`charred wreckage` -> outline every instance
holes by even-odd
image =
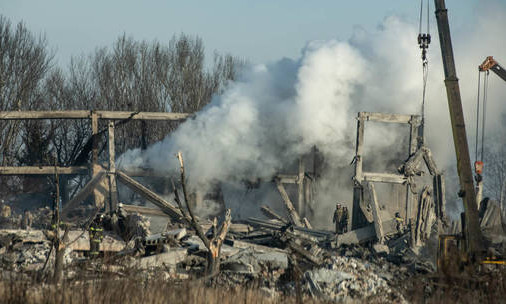
[[[78,111],[0,112],[0,120],[61,119],[90,120],[92,133],[86,153],[91,153],[91,163],[79,166],[0,167],[0,175],[43,175],[54,176],[55,189],[51,207],[21,211],[13,202],[2,201],[0,220],[0,252],[3,279],[21,274],[34,273],[56,284],[78,276],[77,268],[88,272],[87,279],[96,275],[97,269],[120,275],[130,268],[149,277],[155,274],[165,280],[181,281],[197,278],[220,285],[234,286],[253,282],[275,300],[282,294],[295,292],[300,303],[303,296],[329,301],[375,300],[379,302],[405,302],[407,296],[399,287],[411,277],[447,270],[452,262],[478,262],[486,267],[505,263],[498,258],[504,253],[504,227],[500,205],[490,200],[476,200],[470,167],[468,150],[455,70],[444,1],[436,0],[436,12],[445,67],[446,82],[465,211],[460,221],[450,221],[446,214],[445,179],[425,141],[423,130],[423,116],[416,115],[364,112],[358,112],[354,165],[352,202],[338,202],[334,216],[328,215],[328,223],[335,222],[335,231],[316,229],[311,222],[319,206],[315,194],[318,190],[319,169],[323,162],[316,148],[311,153],[299,156],[296,174],[278,173],[269,180],[279,194],[279,210],[266,205],[258,206],[264,218],[252,217],[234,220],[218,185],[206,193],[187,188],[183,153],[178,153],[180,177],[172,179],[165,177],[164,184],[173,191],[169,198],[158,194],[144,183],[153,172],[141,170],[130,172],[116,168],[114,126],[130,120],[176,121],[188,118],[190,114],[178,113],[92,111]],[[405,158],[396,172],[369,172],[364,169],[365,128],[368,122],[408,125],[409,129]],[[59,178],[68,175],[90,175],[89,181],[62,206]],[[142,199],[142,205],[119,200],[118,193],[121,185]],[[197,214],[207,197],[221,205],[210,217]],[[425,67],[430,35],[424,34],[419,40]],[[99,162],[99,142],[106,137],[107,162]],[[256,187],[263,182],[252,178],[247,187]],[[106,121],[105,128],[99,131],[99,121]]]
[[[125,172],[115,168],[114,133],[114,119],[185,119],[186,114],[69,111],[65,112],[0,112],[1,119],[90,119],[93,133],[92,162],[89,166],[65,167],[0,167],[0,175],[54,175],[58,186],[58,177],[68,174],[91,174],[89,182],[62,207],[59,192],[55,192],[53,206],[23,212],[7,202],[2,203],[2,229],[0,233],[0,252],[5,273],[28,272],[43,273],[47,278],[58,282],[74,274],[73,267],[86,261],[90,263],[111,263],[119,272],[122,267],[133,267],[146,272],[162,268],[168,278],[180,280],[202,276],[210,280],[230,282],[260,280],[263,288],[268,289],[273,296],[297,282],[297,286],[308,295],[326,300],[362,299],[373,296],[385,300],[403,300],[403,294],[394,288],[396,282],[419,273],[429,273],[436,270],[436,249],[427,249],[439,233],[455,229],[445,215],[444,175],[438,170],[429,148],[424,145],[419,116],[362,112],[358,112],[353,196],[350,224],[347,213],[335,218],[337,231],[317,230],[309,222],[318,203],[313,200],[319,174],[305,170],[307,158],[312,157],[313,169],[319,163],[317,151],[299,158],[297,174],[278,174],[271,179],[280,195],[280,203],[286,212],[280,214],[266,205],[259,207],[265,218],[250,218],[233,221],[230,209],[220,208],[216,217],[200,218],[195,211],[207,196],[220,197],[219,189],[210,194],[189,193],[186,183],[183,155],[179,152],[180,176],[176,182],[172,181],[173,201],[167,200],[131,176],[149,175],[149,172]],[[397,173],[365,172],[363,166],[364,129],[367,121],[409,125],[408,157]],[[98,160],[98,119],[107,119],[108,162],[100,165]],[[122,184],[154,206],[149,207],[118,202],[118,183]],[[376,187],[387,187],[391,197],[380,202]],[[486,222],[491,228],[499,225],[493,214],[485,208]],[[161,220],[163,228],[149,230]],[[292,278],[282,287],[288,273]],[[296,185],[295,190],[285,185]]]

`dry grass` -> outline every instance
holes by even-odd
[[[448,273],[434,274],[426,276],[416,276],[404,284],[404,293],[408,301],[414,303],[506,303],[506,268],[497,265],[496,269],[479,270],[469,271],[456,271],[452,273]]]
[[[199,304],[212,303],[228,304],[243,303],[297,303],[296,298],[291,295],[273,297],[269,296],[267,292],[257,288],[248,288],[248,286],[238,286],[234,288],[212,287],[199,281],[186,281],[182,282],[151,279],[127,278],[107,278],[103,277],[84,281],[65,282],[59,285],[46,284],[29,279],[13,279],[0,282],[0,301],[7,303],[89,303],[191,303]],[[304,298],[302,303],[322,303],[311,299]]]

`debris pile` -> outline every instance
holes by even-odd
[[[10,230],[0,230],[0,249],[2,269],[13,271],[29,271],[42,270],[44,264],[48,258],[51,246],[45,235],[40,231]]]
[[[438,228],[445,224],[444,199],[433,200],[434,193],[441,184],[439,174],[434,177],[435,191],[425,186],[418,196],[417,217],[409,216],[407,224],[398,212],[393,213],[380,206],[374,184],[364,180],[361,199],[357,201],[363,216],[361,226],[348,231],[348,211],[337,204],[335,219],[336,231],[314,229],[307,218],[299,215],[283,185],[283,180],[299,184],[300,200],[303,196],[302,177],[276,177],[275,182],[287,214],[280,215],[265,205],[260,208],[266,219],[252,217],[241,221],[232,221],[231,209],[222,209],[221,220],[200,218],[194,211],[194,203],[186,189],[183,159],[179,152],[178,157],[181,167],[180,185],[173,187],[175,203],[171,203],[120,171],[117,177],[159,208],[118,204],[105,213],[98,212],[96,207],[72,208],[72,224],[60,221],[59,212],[45,208],[34,211],[33,223],[26,214],[23,221],[11,221],[10,225],[23,225],[25,229],[0,230],[0,256],[4,269],[19,273],[36,272],[53,279],[63,272],[65,279],[87,280],[97,278],[104,273],[122,278],[133,272],[140,277],[176,281],[200,279],[208,284],[230,288],[241,286],[254,286],[274,300],[288,294],[324,301],[346,302],[353,301],[406,302],[407,295],[400,286],[413,277],[433,273],[436,269],[436,253]],[[482,207],[483,227],[498,228],[503,221],[493,214],[498,207],[491,202]],[[429,149],[420,150],[404,170],[414,171],[423,159],[434,172]],[[165,219],[162,231],[151,232],[152,218],[142,213]],[[388,176],[389,179],[400,178],[404,181],[408,176]]]
[[[392,275],[388,270],[388,263],[383,267],[379,267],[374,264],[361,261],[354,258],[340,257],[336,256],[331,258],[323,267],[306,271],[304,275],[308,292],[312,295],[331,301],[345,302],[349,300],[367,299],[374,297],[382,302],[395,301],[400,302],[404,300],[400,292],[390,287],[387,280],[392,280]]]

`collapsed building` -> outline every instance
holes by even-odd
[[[67,174],[91,174],[90,180],[60,209],[56,206],[32,211],[39,222],[43,216],[46,221],[31,226],[32,230],[16,230],[12,219],[10,229],[1,230],[3,262],[13,271],[49,271],[48,259],[62,250],[63,263],[69,267],[77,260],[86,259],[91,249],[92,236],[86,231],[97,214],[105,214],[101,224],[105,230],[99,249],[102,254],[130,258],[126,265],[146,270],[165,266],[172,278],[185,278],[202,272],[213,261],[225,276],[247,275],[258,278],[266,268],[275,282],[286,270],[295,267],[304,273],[298,279],[305,282],[308,294],[325,299],[358,298],[381,294],[388,299],[400,299],[403,295],[391,288],[393,280],[421,272],[433,271],[435,266],[434,256],[418,255],[418,249],[446,224],[445,208],[444,177],[437,167],[428,148],[424,145],[420,117],[416,115],[407,115],[359,112],[357,118],[356,153],[354,159],[353,193],[351,229],[347,232],[337,235],[335,231],[314,228],[311,220],[318,203],[315,199],[318,188],[318,180],[324,161],[316,149],[298,159],[296,174],[277,173],[269,182],[253,178],[246,183],[246,187],[258,187],[258,183],[271,183],[279,193],[278,209],[274,210],[264,205],[259,208],[265,218],[251,217],[237,221],[231,217],[219,185],[204,193],[197,190],[187,193],[181,155],[181,180],[172,179],[173,196],[168,198],[153,191],[146,182],[153,173],[142,169],[128,172],[116,168],[114,141],[114,120],[129,119],[163,120],[184,119],[189,115],[169,113],[135,113],[74,111],[70,112],[10,112],[1,114],[2,119],[91,119],[93,139],[92,161],[88,166],[70,167],[47,166],[27,167],[0,167],[0,175],[33,174],[61,176]],[[406,158],[396,173],[365,171],[363,154],[365,125],[368,121],[409,125],[410,129]],[[107,156],[104,163],[99,163],[98,150],[98,119],[107,120]],[[211,199],[219,204],[214,215],[222,218],[220,226],[214,216],[200,217],[194,212]],[[117,197],[120,186],[127,187],[149,204],[132,204]],[[395,279],[380,268],[385,262],[400,275]],[[377,262],[372,269],[363,268],[361,258]],[[55,216],[67,223],[65,228],[55,225]],[[380,197],[376,189],[385,186],[388,190]],[[56,239],[58,243],[56,253],[50,253]],[[402,228],[396,221],[396,217],[402,217]],[[139,181],[135,176],[145,176]]]

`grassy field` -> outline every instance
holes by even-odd
[[[227,287],[210,285],[198,280],[190,281],[169,281],[161,279],[143,279],[125,277],[121,278],[103,278],[65,282],[59,285],[47,284],[30,279],[17,279],[5,280],[0,283],[0,302],[5,303],[102,303],[186,303],[205,304],[266,303],[324,303],[306,297],[297,302],[295,295],[278,295],[274,296],[267,291],[259,288],[246,286]]]

